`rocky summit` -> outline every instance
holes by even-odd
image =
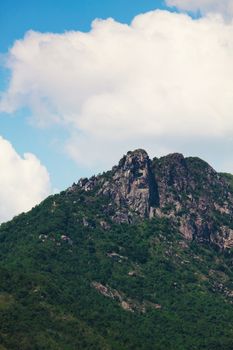
[[[218,173],[203,160],[176,153],[159,158],[150,159],[146,151],[139,149],[127,153],[113,169],[97,176],[80,180],[61,193],[50,196],[27,213],[23,213],[0,227],[0,350],[220,350],[233,350],[233,178],[231,174]]]
[[[233,195],[230,185],[224,176],[218,173],[204,161],[196,157],[185,157],[178,153],[170,154],[165,157],[150,159],[145,150],[139,149],[127,153],[120,161],[118,165],[113,167],[107,178],[103,175],[86,179],[81,179],[77,185],[73,185],[72,190],[78,187],[86,191],[92,191],[98,188],[97,196],[105,195],[110,201],[109,205],[112,209],[113,202],[116,208],[112,216],[112,220],[118,223],[131,223],[140,218],[166,217],[170,219],[178,226],[180,231],[186,239],[191,240],[195,239],[200,242],[210,242],[218,246],[222,249],[233,247],[233,232],[232,228],[233,222]]]

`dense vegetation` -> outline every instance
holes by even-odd
[[[232,191],[233,191],[233,175],[229,173],[220,173],[225,179],[228,184],[229,184]]]
[[[28,213],[20,215],[10,222],[2,225],[0,229],[0,349],[21,350],[77,349],[110,350],[136,349],[153,350],[229,350],[233,348],[233,273],[231,252],[223,253],[209,246],[186,242],[168,219],[145,220],[133,225],[119,224],[112,223],[103,209],[106,199],[95,196],[94,192],[85,193],[81,191],[66,192],[50,197]],[[94,287],[98,283],[105,287],[109,295],[105,295]]]

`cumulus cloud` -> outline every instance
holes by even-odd
[[[224,17],[228,18],[232,18],[233,14],[233,0],[166,0],[166,3],[168,6],[175,7],[181,10],[193,12],[199,11],[203,14],[212,13],[219,13],[223,15]]]
[[[24,211],[27,211],[37,204],[48,195],[51,191],[49,175],[46,169],[40,162],[34,154],[27,153],[22,157],[18,154],[9,142],[0,136],[0,223],[10,219],[14,216]]]
[[[130,25],[121,24],[111,19],[94,21],[90,33],[68,32],[61,34],[28,32],[23,39],[15,42],[6,59],[6,63],[11,72],[11,77],[8,89],[2,96],[0,109],[11,113],[25,106],[30,108],[34,120],[41,125],[60,123],[70,130],[70,137],[66,146],[67,152],[79,162],[91,164],[112,159],[114,153],[118,157],[122,152],[135,147],[147,147],[156,154],[172,150],[188,151],[188,145],[208,139],[213,145],[215,141],[222,145],[229,138],[232,146],[233,124],[233,25],[216,16],[210,16],[196,20],[184,14],[171,13],[167,11],[154,11],[135,17]]]

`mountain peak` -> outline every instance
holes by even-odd
[[[136,149],[132,151],[128,151],[127,153],[127,157],[131,158],[132,157],[138,157],[139,159],[148,158],[148,156],[147,152],[143,149]]]
[[[107,177],[103,176],[94,177],[80,181],[78,185],[86,191],[98,189],[97,195],[107,197],[111,207],[114,203],[115,208],[112,214],[112,220],[119,223],[130,223],[141,218],[151,218],[156,216],[169,218],[175,222],[179,230],[187,240],[196,240],[203,242],[211,242],[223,248],[233,245],[233,230],[231,232],[233,212],[233,195],[223,177],[214,170],[209,164],[197,157],[191,157],[185,158],[181,153],[173,153],[160,158],[155,158],[151,161],[146,151],[142,149],[127,152],[112,170]],[[222,223],[228,222],[229,226]]]
[[[142,149],[137,149],[133,151],[128,151],[126,155],[125,154],[119,162],[119,167],[130,168],[130,169],[135,168],[143,168],[143,166],[147,164],[149,160],[149,157],[146,151]]]
[[[152,163],[146,151],[138,148],[137,150],[128,152],[120,161],[118,166],[113,168],[111,180],[104,183],[100,192],[113,200],[119,209],[125,208],[123,216],[121,212],[120,218],[116,218],[117,221],[130,222],[132,217],[131,213],[125,214],[129,209],[133,213],[137,214],[141,217],[148,217],[150,213],[151,204],[155,202],[155,181],[152,170]]]
[[[128,151],[127,154],[128,155],[141,155],[147,157],[148,155],[146,151],[146,150],[138,148],[139,149],[136,149],[132,151]]]

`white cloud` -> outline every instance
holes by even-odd
[[[13,216],[30,209],[37,204],[49,194],[51,193],[50,181],[48,173],[46,169],[32,153],[25,153],[23,158],[19,155],[8,141],[0,137],[0,222],[3,222],[12,218]]]
[[[199,11],[203,14],[212,13],[219,13],[223,15],[224,17],[228,18],[232,18],[233,14],[233,0],[166,0],[166,4],[171,7],[175,7],[181,10],[194,12]]]
[[[136,17],[130,25],[121,24],[111,19],[94,21],[92,30],[88,33],[70,32],[59,34],[28,32],[24,39],[15,42],[7,58],[7,65],[12,74],[8,90],[2,95],[1,110],[12,112],[25,106],[30,108],[34,118],[39,124],[62,123],[70,130],[71,136],[66,146],[67,152],[79,162],[90,164],[112,161],[114,153],[114,161],[122,152],[135,147],[148,147],[156,155],[164,150],[179,150],[188,152],[189,143],[193,145],[196,140],[210,140],[212,145],[216,140],[220,145],[230,138],[232,146],[233,124],[233,24],[223,22],[220,17],[212,16],[195,20],[186,15],[161,11],[154,11]],[[206,143],[206,152],[211,152]],[[229,158],[223,161],[233,161]]]

